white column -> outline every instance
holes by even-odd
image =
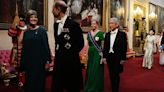
[[[133,8],[134,4],[134,0],[128,0],[128,8],[126,13],[128,13],[128,28],[129,26],[128,38],[129,48],[132,49],[133,49],[133,10],[134,6]]]
[[[50,48],[52,52],[53,55],[55,51],[55,46],[54,33],[53,25],[54,23],[54,17],[52,13],[52,7],[54,3],[54,0],[48,0],[48,37]]]

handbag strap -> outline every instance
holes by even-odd
[[[96,49],[99,53],[102,52],[102,48],[98,45],[94,39],[91,34],[91,32],[88,32],[89,37],[91,41],[95,47]]]

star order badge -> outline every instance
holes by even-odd
[[[71,37],[67,34],[65,34],[64,37],[65,40],[69,40],[70,38]]]
[[[70,49],[71,48],[71,44],[67,42],[64,47],[67,49]]]

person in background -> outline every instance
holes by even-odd
[[[88,52],[88,54],[87,69],[84,89],[85,92],[103,92],[104,84],[104,66],[101,61],[102,57],[102,49],[104,41],[104,37],[103,32],[98,29],[99,21],[95,19],[92,19],[91,25],[92,29],[89,33],[88,31],[87,39],[89,47]]]
[[[19,81],[18,85],[21,87],[23,86],[24,80],[24,73],[20,71],[19,71],[18,67],[19,69],[21,56],[22,45],[22,41],[24,32],[27,30],[26,19],[25,20],[25,15],[19,15],[19,23],[17,25],[13,25],[9,28],[8,33],[9,36],[13,38],[12,39],[13,46],[10,58],[10,61],[11,65],[15,65],[13,66],[18,69],[18,83]]]
[[[154,33],[155,41],[154,39],[155,45],[154,43],[155,46],[153,47],[155,47],[153,51],[154,51],[154,54],[158,54],[156,53],[160,50],[159,46],[160,48],[159,44],[160,40],[160,35],[162,34],[157,33],[155,35]]]
[[[71,16],[73,20],[79,24],[81,27],[81,15],[79,14],[72,14]]]
[[[145,40],[144,48],[145,52],[143,60],[142,67],[144,67],[150,69],[152,68],[153,60],[153,50],[155,47],[155,40],[154,31],[152,30],[150,30],[149,35],[148,34]]]
[[[114,18],[110,18],[109,25],[109,26],[111,30],[111,31],[106,34],[104,42],[103,59],[103,61],[106,61],[108,66],[109,74],[111,82],[112,90],[112,92],[119,92],[120,77],[120,73],[124,72],[123,71],[123,65],[126,61],[127,44],[127,38],[126,33],[120,30],[119,27],[119,22],[117,18],[113,17]]]
[[[25,79],[24,92],[45,92],[45,85],[46,71],[49,65],[50,62],[51,64],[51,56],[48,42],[47,31],[44,27],[37,25],[38,21],[37,12],[34,10],[29,10],[27,15],[27,19],[29,26],[29,28],[24,32],[23,41],[22,54],[20,64],[21,69],[25,72]]]
[[[56,22],[54,24],[54,28],[55,46],[55,56],[53,74],[52,88],[52,92],[65,92],[63,91],[70,92],[80,92],[80,91],[83,87],[82,64],[81,66],[81,64],[79,54],[82,49],[84,45],[84,42],[82,30],[80,27],[81,26],[70,17],[65,14],[67,9],[67,6],[65,2],[60,0],[58,1],[56,1],[53,6],[52,12],[55,18],[57,18]]]
[[[160,65],[164,65],[164,32],[163,34],[164,30],[163,28],[163,32],[162,30],[159,43],[160,51],[159,49],[160,53],[160,56],[159,59],[160,57],[159,62]]]

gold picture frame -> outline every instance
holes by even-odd
[[[156,5],[151,3],[149,3],[149,30],[156,30],[156,25],[157,13],[157,9],[158,9]],[[152,15],[153,13],[153,17]]]
[[[126,8],[125,10],[126,6],[126,2],[127,4],[126,0],[110,0],[110,7],[111,5],[110,10],[110,17],[117,17],[120,21],[120,27],[122,27],[122,28],[126,26],[125,20],[126,18],[126,14],[125,16]]]
[[[37,11],[39,20],[38,23],[40,25],[42,25],[46,27],[47,29],[48,27],[48,0],[7,0],[3,1],[5,0],[0,0],[0,5],[3,7],[0,7],[0,17],[5,20],[0,20],[0,29],[8,29],[10,25],[11,25],[14,20],[14,16],[17,16],[15,15],[16,7],[16,2],[18,6],[18,14],[26,14],[29,9],[32,9]],[[2,6],[5,5],[7,7]],[[1,5],[2,3],[3,5]]]
[[[81,22],[80,23],[84,33],[85,33],[91,30],[90,23],[91,25],[91,20],[93,17],[99,20],[100,25],[100,29],[105,28],[103,27],[104,25],[104,16],[105,16],[104,12],[104,8],[105,2],[108,0],[86,0],[83,2],[79,0],[80,1],[76,0],[65,0],[65,1],[67,4],[70,10],[69,11],[68,15],[73,17],[75,17],[73,16],[78,17],[74,15],[78,15],[79,17],[79,14],[81,18]]]
[[[164,20],[163,22],[164,18],[164,8],[159,6],[158,7],[158,19],[157,17],[158,21],[158,33],[161,32],[163,32],[164,30]]]

